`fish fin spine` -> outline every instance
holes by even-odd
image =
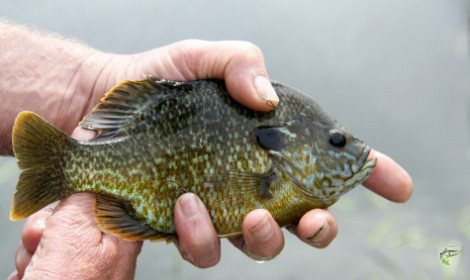
[[[23,219],[38,211],[49,204],[69,195],[71,192],[64,178],[62,162],[62,154],[67,145],[72,145],[77,142],[56,128],[39,116],[32,112],[21,112],[17,117],[13,128],[12,143],[15,156],[18,161],[18,165],[21,171],[15,194],[14,193],[10,215],[10,219],[14,221]]]
[[[122,82],[110,90],[93,109],[78,125],[85,129],[96,131],[98,135],[95,139],[107,139],[127,135],[131,133],[132,125],[150,108],[155,106],[163,101],[174,100],[174,89],[178,88],[181,90],[189,91],[193,86],[185,82],[170,81],[154,77],[148,77],[147,79],[139,81],[133,81],[127,80]]]

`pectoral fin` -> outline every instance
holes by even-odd
[[[246,197],[250,196],[262,199],[272,199],[271,189],[277,178],[277,175],[275,171],[270,171],[265,174],[261,174],[239,171],[228,171],[221,174],[207,179],[205,183],[207,187],[219,188],[229,195],[233,195],[237,196]]]
[[[95,210],[96,214],[95,219],[98,224],[103,231],[116,235],[124,239],[136,241],[137,240],[163,240],[170,241],[175,238],[173,235],[156,231],[148,225],[143,222],[138,220],[132,215],[133,209],[129,202],[124,202],[115,197],[102,194],[97,194],[95,200]]]

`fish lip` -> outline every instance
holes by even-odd
[[[368,146],[365,146],[363,151],[359,159],[357,160],[359,161],[361,166],[354,176],[361,175],[365,177],[360,181],[362,182],[366,180],[369,176],[376,165],[378,159],[374,156],[373,158],[369,159],[368,158],[372,149]]]
[[[371,149],[369,146],[365,146],[361,156],[360,159],[361,161],[365,161],[370,153]]]
[[[361,160],[365,160],[365,164],[364,165],[361,169],[374,167],[376,163],[377,159],[375,156],[373,158],[369,159],[368,158],[372,150],[369,146],[366,146],[364,150],[362,157],[361,155]]]
[[[369,146],[365,146],[360,157],[357,160],[357,165],[355,166],[360,166],[353,174],[352,176],[347,179],[344,183],[345,189],[346,190],[341,193],[344,194],[353,187],[364,182],[364,181],[368,179],[373,169],[376,165],[377,160],[375,156],[374,158],[368,159],[371,149]]]

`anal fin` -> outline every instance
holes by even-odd
[[[137,241],[138,240],[143,240],[164,241],[170,242],[175,239],[175,235],[159,232],[155,230],[143,222],[137,220],[132,214],[132,207],[129,202],[124,202],[113,196],[102,194],[96,194],[95,201],[95,219],[102,231],[113,234],[127,240]]]

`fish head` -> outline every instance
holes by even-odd
[[[274,137],[275,141],[265,144],[271,148],[269,152],[275,165],[291,182],[296,187],[305,195],[312,200],[317,201],[319,205],[326,207],[334,203],[342,195],[368,178],[376,164],[376,159],[372,156],[370,147],[363,141],[353,135],[329,116],[315,103],[311,100],[306,100],[294,110],[286,110],[284,118],[281,117],[280,125],[272,128],[276,130],[278,135]]]

